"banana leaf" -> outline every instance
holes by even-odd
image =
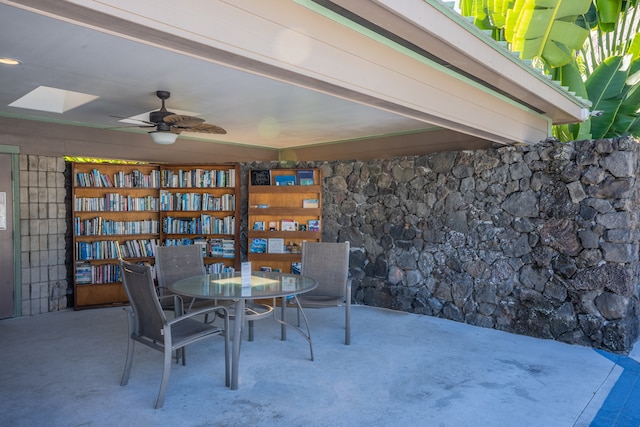
[[[474,25],[481,29],[492,29],[487,12],[487,0],[463,0],[459,2],[460,11],[461,15],[465,16],[474,17]]]
[[[598,12],[598,19],[599,27],[602,32],[610,32],[614,30],[620,14],[622,5],[622,0],[596,0],[596,4]]]
[[[539,56],[551,67],[560,67],[572,61],[573,57],[573,51],[581,47],[589,34],[588,30],[576,24],[577,18],[587,12],[591,4],[590,0],[516,0],[512,8],[508,10],[505,25],[505,37],[511,45],[511,49],[520,53],[521,58],[529,60]]]
[[[576,61],[575,60],[557,69],[554,75],[556,80],[560,81],[562,85],[568,87],[568,89],[584,99],[589,99],[586,87]],[[585,122],[567,125],[566,130],[558,131],[557,138],[561,141],[567,141],[591,139],[591,120],[586,120]]]
[[[640,60],[634,60],[631,64],[623,93],[623,98],[613,123],[609,131],[607,136],[616,136],[625,135],[630,133],[637,135],[633,127],[637,127],[636,123],[639,118],[638,112],[640,108]]]
[[[627,50],[627,53],[633,55],[633,59],[634,61],[639,58],[640,58],[640,34],[636,33],[633,37],[631,42]]]
[[[567,142],[577,140],[574,136],[573,132],[570,128],[570,125],[565,124],[563,125],[554,125],[552,128],[552,135],[560,141],[563,142]],[[589,137],[584,139],[590,139]]]
[[[605,137],[609,131],[614,121],[623,100],[625,86],[629,71],[629,64],[630,56],[625,57],[621,56],[613,56],[608,58],[598,66],[589,77],[585,83],[586,90],[593,105],[593,110],[599,110],[604,112],[600,117],[591,117],[591,131],[593,139],[600,139]]]
[[[596,28],[598,24],[598,15],[595,3],[592,2],[588,11],[584,14],[578,17],[576,24],[586,29],[590,30]]]
[[[487,0],[487,13],[490,19],[491,24],[495,27],[501,29],[504,27],[506,20],[506,15],[510,5],[513,3],[513,0]]]

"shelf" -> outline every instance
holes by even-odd
[[[76,235],[73,237],[77,240],[85,241],[86,240],[90,241],[99,240],[118,240],[122,239],[131,240],[144,240],[153,239],[157,238],[158,234],[113,234],[105,235],[107,234],[93,235]]]
[[[316,240],[321,239],[322,232],[318,231],[265,231],[249,230],[247,234],[248,234],[248,238],[266,238],[264,239],[273,238],[295,239],[304,240]]]
[[[75,298],[76,308],[89,308],[111,306],[120,306],[128,303],[128,299],[124,287],[121,283],[110,283],[108,284],[84,284],[76,285],[75,290]]]
[[[272,169],[250,171],[248,191],[248,245],[250,249],[267,248],[278,241],[269,241],[269,239],[281,239],[285,247],[289,245],[301,246],[304,241],[321,241],[322,209],[322,178],[320,169]],[[249,252],[247,258],[252,264],[252,269],[272,268],[287,273],[291,272],[292,264],[301,262],[301,253],[259,253]],[[313,181],[314,185],[273,185],[276,181],[299,183],[301,179]],[[320,228],[316,231],[301,230],[314,221]],[[254,185],[250,182],[268,182],[272,185]],[[306,208],[302,206],[312,201],[316,207]],[[301,174],[301,170],[309,171],[311,173]],[[277,227],[278,231],[272,231],[268,229]],[[292,231],[285,231],[284,228],[291,228]],[[259,208],[260,205],[268,206]]]
[[[248,213],[255,216],[283,216],[287,217],[294,216],[320,216],[322,212],[321,208],[308,208],[272,207],[267,208],[249,208]]]
[[[280,262],[285,261],[294,262],[299,261],[301,257],[301,253],[293,254],[288,253],[286,254],[262,253],[250,253],[252,260],[266,262],[272,261],[276,262]]]
[[[197,215],[202,214],[224,214],[228,216],[233,216],[235,213],[235,211],[229,210],[171,210],[161,210],[160,213],[165,214],[182,215],[191,216],[192,213]]]
[[[183,234],[179,233],[163,233],[163,236],[169,238],[181,237],[188,238],[226,238],[233,239],[235,234],[216,234],[198,233],[194,234],[184,233]]]
[[[313,185],[305,186],[295,185],[287,186],[265,185],[249,185],[249,191],[256,194],[261,193],[279,194],[290,193],[321,193],[322,190],[320,185]]]
[[[208,267],[222,265],[240,269],[239,242],[240,210],[236,201],[240,201],[240,166],[235,164],[169,165],[148,164],[140,165],[122,164],[74,163],[72,172],[73,246],[75,309],[127,304],[126,294],[121,283],[86,283],[93,280],[99,281],[119,279],[119,266],[114,254],[125,245],[127,255],[150,255],[155,244],[162,244],[167,239],[174,239],[181,244],[186,240],[215,239],[232,240],[235,249],[233,257],[208,257],[204,259]],[[163,233],[163,220],[170,224],[181,219],[196,224],[206,224],[206,231],[228,231],[232,234],[204,233]],[[172,186],[162,185],[163,174],[167,176],[179,176],[180,182],[198,184],[199,186]],[[129,261],[154,265],[155,260],[152,256],[124,258]],[[139,206],[147,209],[141,210],[105,210],[125,206]],[[162,206],[173,209],[177,207],[204,208],[208,210],[162,210]],[[224,182],[234,185],[217,187],[201,186],[213,182]],[[78,259],[84,256],[96,256],[96,254],[108,256],[100,259]],[[125,181],[129,187],[102,186]],[[162,205],[161,196],[167,196],[170,204]],[[79,234],[81,230],[98,234]],[[191,228],[175,228],[176,231],[185,231]],[[142,188],[132,184],[146,184]]]

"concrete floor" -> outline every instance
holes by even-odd
[[[639,373],[628,367],[640,366],[635,351],[628,357],[606,354],[592,349],[521,336],[430,317],[355,305],[352,309],[352,346],[344,346],[341,308],[307,310],[312,327],[315,361],[310,361],[308,344],[297,334],[289,330],[287,341],[280,341],[279,326],[270,319],[256,322],[256,341],[242,343],[239,390],[232,391],[224,387],[221,339],[207,340],[188,347],[187,366],[174,365],[163,409],[153,410],[160,381],[162,354],[138,344],[128,386],[119,385],[127,344],[126,312],[121,308],[68,311],[0,321],[0,424],[8,426],[441,426],[638,426],[640,417],[630,406],[637,406]],[[618,390],[623,378],[633,380],[626,392]]]

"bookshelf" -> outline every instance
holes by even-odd
[[[248,250],[247,259],[252,262],[252,270],[266,269],[277,270],[287,273],[294,272],[301,259],[301,252],[302,241],[322,241],[322,178],[320,169],[274,169],[270,170],[249,170],[248,199]]]
[[[161,184],[160,189],[160,241],[162,245],[198,244],[202,246],[207,271],[213,273],[237,270],[240,262],[239,245],[240,194],[239,189],[239,165],[203,165],[160,165]]]
[[[74,284],[74,305],[76,309],[124,304],[128,302],[120,277],[118,255],[131,262],[154,264],[153,249],[155,245],[188,244],[202,244],[208,271],[239,269],[239,186],[236,182],[239,172],[239,165],[232,164],[216,165],[167,165],[147,164],[143,165],[74,163],[72,167],[72,200]]]
[[[126,293],[121,283],[118,261],[119,252],[124,258],[137,262],[153,263],[152,245],[158,242],[159,232],[158,204],[159,168],[153,165],[137,165],[74,163],[72,167],[73,172],[72,200],[74,283],[74,308],[83,308],[127,303]]]

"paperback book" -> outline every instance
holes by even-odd
[[[313,170],[298,170],[297,173],[299,185],[303,186],[314,185],[314,174]]]

